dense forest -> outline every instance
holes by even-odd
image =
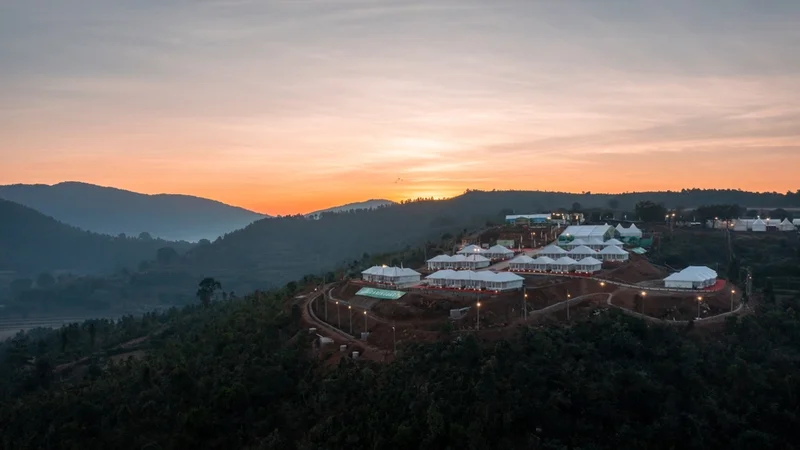
[[[571,326],[555,324],[520,330],[517,338],[487,343],[468,333],[435,344],[401,346],[399,358],[389,365],[344,359],[336,366],[327,368],[312,354],[309,336],[299,323],[299,310],[288,307],[289,292],[280,291],[132,318],[76,324],[56,332],[37,331],[0,344],[0,421],[2,449],[102,449],[182,448],[233,449],[341,449],[408,448],[431,449],[721,449],[790,448],[795,447],[800,387],[800,299],[772,300],[757,307],[757,314],[729,319],[722,330],[711,332],[688,327],[649,326],[638,320],[603,309]],[[136,352],[126,354],[119,344],[146,334],[150,338],[134,340]],[[87,357],[83,370],[64,368],[63,363]]]
[[[160,248],[169,247],[181,254],[188,250],[194,245],[187,242],[171,242],[153,238],[146,234],[134,237],[119,236],[115,237],[88,232],[62,223],[25,206],[5,200],[0,200],[0,271],[11,271],[16,273],[18,277],[34,278],[43,272],[70,272],[74,274],[109,273],[125,268],[134,269],[142,260],[154,260]]]

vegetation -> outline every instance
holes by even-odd
[[[450,342],[406,347],[397,361],[386,365],[345,360],[332,369],[324,369],[310,351],[308,336],[286,302],[291,298],[286,290],[223,302],[213,302],[206,308],[197,306],[115,322],[99,321],[66,327],[59,332],[35,331],[0,345],[0,393],[0,447],[5,449],[40,448],[119,448],[370,449],[374,448],[475,449],[494,447],[529,449],[605,448],[702,449],[790,448],[794,441],[800,380],[792,374],[800,370],[800,301],[796,298],[763,305],[758,315],[729,320],[722,332],[710,335],[668,327],[655,326],[606,310],[568,328],[556,325],[521,331],[518,338],[486,344],[467,334]],[[140,336],[149,336],[130,354],[123,352],[118,345]],[[62,364],[83,357],[84,366],[64,369]]]

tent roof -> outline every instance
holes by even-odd
[[[513,253],[513,251],[504,246],[500,245],[497,245],[490,247],[487,252],[490,253],[500,253],[504,254]]]
[[[427,260],[427,262],[446,262],[450,261],[452,257],[448,255],[442,254],[443,255],[438,255],[434,257]]]
[[[618,255],[627,254],[628,252],[620,248],[615,245],[609,245],[598,252],[598,253],[606,255]]]
[[[577,238],[572,241],[566,244],[566,245],[571,246],[579,246],[584,245],[588,242],[580,238]]]
[[[789,221],[788,218],[784,218],[784,220],[780,223],[783,224],[787,224],[792,225],[792,222]]]
[[[532,260],[534,264],[550,264],[554,262],[555,260],[549,257],[545,256],[542,256]]]
[[[601,237],[612,227],[604,225],[570,225],[561,234],[561,236],[569,235],[578,238]]]
[[[604,241],[601,239],[594,237],[592,238],[590,238],[587,242],[587,244],[592,245],[604,245]]]
[[[474,262],[482,262],[489,261],[489,259],[479,254],[473,254],[465,257],[465,261]]]
[[[426,277],[426,279],[447,279],[454,271],[450,269],[446,269],[444,270],[440,270]]]
[[[666,281],[705,281],[717,278],[717,273],[713,270],[704,266],[690,266],[678,272],[672,274],[664,279]]]
[[[458,253],[480,253],[486,251],[483,249],[479,246],[472,244],[466,246],[457,252]]]
[[[592,257],[587,257],[577,262],[579,263],[576,264],[581,265],[595,265],[602,264],[602,261],[596,259]]]
[[[573,265],[577,263],[574,259],[565,256],[558,259],[553,262],[554,264],[563,265]]]
[[[534,259],[529,256],[525,255],[520,255],[509,261],[509,263],[529,263],[534,261]]]
[[[593,249],[584,245],[583,245],[576,247],[569,251],[568,253],[571,255],[582,254],[596,254],[597,252]]]
[[[406,268],[393,267],[383,266],[373,266],[363,271],[362,270],[362,274],[375,275],[391,277],[409,276],[420,275],[420,274],[412,269]]]
[[[520,276],[513,273],[507,272],[498,272],[493,274],[493,279],[489,281],[505,282],[512,281],[517,281],[525,279]],[[491,271],[487,273],[492,273]]]
[[[568,252],[567,251],[557,246],[553,245],[548,245],[540,251],[539,250],[539,254],[565,254]]]
[[[625,243],[617,239],[613,238],[604,242],[603,244],[607,246],[611,245],[615,245],[615,246],[619,245],[623,245]]]

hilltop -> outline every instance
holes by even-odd
[[[226,233],[246,226],[267,216],[238,207],[232,206],[213,200],[188,195],[166,194],[149,195],[120,189],[77,182],[65,182],[52,185],[30,185],[20,184],[0,186],[0,198],[22,204],[70,225],[102,234],[138,236],[142,231],[161,239],[195,241],[202,239],[213,240]]]
[[[141,261],[155,259],[157,250],[164,247],[171,247],[178,253],[184,252],[194,245],[187,242],[172,242],[156,239],[122,238],[88,232],[60,222],[28,207],[9,201],[0,199],[0,263],[0,271],[10,271],[22,276],[35,276],[42,272],[70,272],[76,274],[99,273],[107,273],[124,268],[134,269]]]
[[[306,214],[306,217],[318,219],[323,213],[338,213],[364,209],[373,209],[397,204],[391,200],[381,199],[371,199],[366,201],[350,203],[316,211]]]

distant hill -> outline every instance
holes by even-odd
[[[170,246],[180,254],[194,246],[187,242],[169,242],[158,239],[121,238],[89,232],[67,225],[23,205],[0,199],[0,272],[8,271],[15,272],[17,276],[35,276],[40,273],[64,271],[75,274],[108,273],[125,268],[135,270],[140,261],[156,259],[157,249]]]
[[[0,197],[32,208],[65,223],[87,230],[116,236],[122,233],[134,237],[145,231],[154,237],[172,240],[197,241],[201,239],[213,240],[224,234],[244,227],[267,216],[252,211],[203,198],[185,195],[163,194],[149,195],[108,187],[76,182],[65,182],[53,185],[27,185],[21,184],[0,186]]]
[[[185,264],[192,273],[215,276],[239,291],[280,285],[308,274],[318,274],[322,271],[360,259],[363,253],[390,252],[418,246],[428,240],[437,240],[444,234],[457,234],[465,229],[478,229],[490,221],[500,224],[505,214],[545,212],[560,208],[569,208],[576,202],[583,208],[609,208],[609,203],[614,203],[616,212],[632,211],[637,201],[648,200],[665,203],[668,207],[722,204],[756,205],[773,208],[800,205],[800,194],[754,193],[738,191],[686,190],[681,192],[658,192],[611,195],[607,194],[579,194],[531,191],[471,191],[448,200],[406,202],[392,206],[367,210],[353,210],[342,213],[322,213],[323,221],[298,216],[266,219],[252,224],[244,229],[231,233],[212,245],[200,246],[187,253]]]
[[[377,208],[396,204],[395,202],[384,199],[372,199],[365,201],[352,203],[316,211],[306,214],[306,217],[317,219],[320,218],[323,213],[335,213],[346,212],[354,210],[374,209]]]

